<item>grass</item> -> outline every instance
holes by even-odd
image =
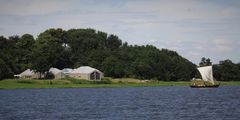
[[[231,86],[240,86],[240,81],[222,81],[221,80],[220,85]]]
[[[80,80],[71,78],[67,78],[63,80],[24,80],[8,79],[0,81],[0,89],[8,89],[27,88],[92,88],[119,87],[138,87],[157,86],[188,86],[190,85],[190,81],[173,82],[174,81],[164,82],[166,81],[142,80],[134,79],[130,78],[114,79],[107,78],[101,81],[94,81]],[[240,85],[240,81],[235,81],[237,82],[221,82],[221,85]]]

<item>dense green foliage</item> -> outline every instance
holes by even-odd
[[[177,52],[165,49],[160,50],[153,46],[149,45],[144,46],[130,45],[121,41],[118,36],[99,31],[92,29],[71,29],[67,31],[60,29],[49,29],[37,35],[39,36],[35,40],[31,34],[25,34],[21,37],[17,36],[6,38],[2,36],[0,38],[0,79],[9,78],[13,77],[13,75],[21,72],[28,68],[32,69],[43,74],[51,67],[55,67],[60,69],[67,68],[75,68],[81,66],[89,66],[94,67],[104,72],[104,75],[115,78],[130,77],[141,79],[151,79],[169,81],[180,81],[189,80],[197,74],[196,65],[195,65],[186,59],[180,56]],[[220,64],[221,67],[218,67],[221,80],[231,80],[231,74],[236,74],[233,79],[236,80],[239,78],[239,64],[232,63],[231,65],[225,64]],[[209,64],[210,59],[204,59],[202,65]]]
[[[220,61],[219,64],[213,66],[213,73],[216,80],[229,81],[240,81],[240,63],[236,64],[234,63],[230,60],[223,60],[225,61]]]
[[[202,57],[201,62],[199,64],[200,67],[204,66],[208,66],[212,65],[212,63],[210,59],[208,58]]]

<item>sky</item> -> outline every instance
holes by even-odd
[[[153,45],[160,49],[165,48],[176,51],[182,56],[196,64],[198,64],[202,57],[210,58],[214,64],[218,63],[221,60],[229,59],[236,63],[240,63],[240,49],[238,48],[240,45],[240,0],[0,0],[0,36],[2,35],[6,37],[14,35],[22,35],[26,33],[32,34],[36,38],[38,34],[50,28],[61,28],[65,30],[73,28],[90,28],[116,35],[123,41],[133,45]]]

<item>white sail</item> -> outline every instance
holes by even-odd
[[[213,75],[212,70],[212,66],[204,66],[206,67],[201,67],[197,68],[201,75],[203,80],[206,81],[212,82],[214,85]]]

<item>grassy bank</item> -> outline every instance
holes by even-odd
[[[222,81],[221,80],[220,85],[231,86],[240,86],[240,81],[231,81],[225,82],[227,81]]]
[[[171,82],[157,81],[141,80],[125,78],[126,79],[113,79],[109,80],[109,79],[101,81],[94,81],[78,80],[74,79],[56,80],[23,80],[9,79],[0,81],[0,89],[8,89],[27,88],[95,88],[114,87],[137,87],[156,86],[186,86],[190,85],[190,82],[186,81],[182,82]],[[221,85],[240,85],[240,81],[238,82],[221,82]]]

